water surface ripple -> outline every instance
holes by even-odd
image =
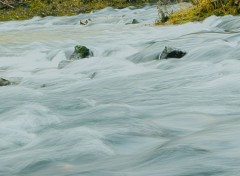
[[[15,81],[19,84],[0,88],[0,176],[7,176],[158,176],[237,176],[240,172],[240,143],[237,139],[240,134],[240,83],[240,44],[240,18],[231,16],[219,17],[211,17],[202,22],[192,23],[176,26],[167,26],[157,27],[152,25],[157,17],[157,11],[155,6],[147,6],[140,9],[128,8],[119,10],[108,8],[88,14],[82,14],[72,17],[57,17],[35,18],[25,21],[0,22],[0,77]],[[94,53],[94,57],[73,62],[62,69],[58,69],[58,63],[71,55],[76,44],[87,45]],[[187,55],[183,59],[155,60],[165,46],[172,46],[187,51]],[[79,25],[79,20],[83,18],[92,18],[92,23],[86,26]],[[133,19],[137,19],[141,23],[132,25],[125,25]]]

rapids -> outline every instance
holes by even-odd
[[[87,14],[70,17],[48,17],[44,18],[36,17],[30,20],[22,21],[0,22],[0,77],[15,81],[16,85],[0,87],[0,176],[215,176],[237,176],[240,172],[240,142],[236,136],[240,136],[240,17],[227,16],[223,17],[210,17],[204,21],[175,26],[153,26],[154,22],[157,18],[156,6],[148,6],[141,8],[133,8],[117,9],[107,8]],[[62,69],[58,69],[58,63],[70,56],[76,44],[85,45],[94,52],[94,57],[73,62]],[[155,60],[156,55],[159,55],[165,46],[171,46],[187,51],[187,55],[181,59]],[[79,19],[92,19],[92,23],[85,26],[79,25]],[[133,19],[137,19],[141,23],[125,25]]]

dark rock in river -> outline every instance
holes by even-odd
[[[11,82],[5,79],[1,78],[0,79],[0,86],[6,86],[11,84]]]
[[[75,50],[74,51],[71,55],[69,59],[65,60],[63,60],[58,64],[58,68],[61,69],[68,65],[70,63],[76,60],[78,60],[91,57],[92,55],[93,57],[93,52],[85,46],[80,45],[76,45],[78,46],[75,46]]]
[[[132,20],[132,24],[138,24],[140,22],[138,20],[134,19]]]
[[[78,45],[74,47],[76,48],[75,49],[72,55],[71,55],[69,60],[77,60],[90,57],[93,56],[93,52],[85,46]]]
[[[126,25],[133,24],[138,24],[140,22],[136,19],[134,19],[130,22],[126,23]]]
[[[161,59],[176,58],[178,59],[181,58],[186,55],[186,52],[180,50],[175,48],[169,47],[165,47],[160,56],[159,57],[160,61]]]
[[[156,60],[174,58],[180,58],[187,54],[185,53],[187,52],[174,48],[164,46],[168,43],[166,41],[163,41],[159,42],[153,42],[149,43],[147,47],[144,48],[140,51],[128,57],[127,59],[135,63],[142,63],[151,61]]]
[[[92,79],[96,77],[97,73],[98,72],[95,72],[90,75],[90,79]]]

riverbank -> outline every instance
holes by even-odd
[[[168,19],[164,24],[181,24],[189,22],[200,21],[204,20],[205,19],[210,16],[214,15],[218,16],[233,15],[235,16],[240,14],[240,1],[238,0],[192,0],[193,6],[189,8],[185,8],[174,13],[170,15]],[[162,24],[164,23],[158,22],[158,24]]]
[[[82,13],[87,13],[92,11],[101,9],[107,7],[122,8],[130,6],[140,6],[146,4],[146,3],[157,2],[157,0],[104,0],[100,1],[94,0],[64,0],[66,1],[58,0],[31,0],[33,1],[22,0],[18,1],[14,0],[0,0],[0,21],[19,20],[31,19],[32,17],[37,16],[45,17],[46,16],[71,16],[76,15]],[[173,24],[180,24],[197,21],[201,21],[208,17],[212,15],[220,16],[229,15],[240,15],[240,1],[236,0],[197,0],[190,0],[193,6],[186,8],[185,7],[173,13],[168,14],[166,20],[162,21],[161,19],[156,21],[156,25]]]
[[[43,0],[45,1],[35,0],[29,1],[23,0],[19,1],[11,0],[6,1],[2,0],[0,3],[0,21],[17,20],[22,20],[29,19],[35,16],[39,16],[43,17],[48,16],[69,16],[76,15],[81,13],[85,13],[111,6],[115,8],[123,8],[129,6],[136,6],[143,5],[147,3],[151,2],[151,0],[142,0],[144,1],[136,0],[104,0],[100,1],[90,0],[80,0],[76,1],[68,0]]]

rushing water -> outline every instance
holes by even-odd
[[[140,9],[129,8],[118,10],[108,8],[88,14],[71,17],[57,17],[35,18],[26,21],[0,22],[0,76],[18,83],[10,86],[0,87],[0,176],[214,176],[237,176],[240,172],[240,143],[238,139],[240,132],[240,18],[231,16],[219,17],[211,17],[201,23],[190,23],[178,26],[169,26],[157,27],[152,25],[157,17],[157,11],[155,6],[147,6]],[[94,57],[73,62],[62,69],[58,69],[58,63],[70,56],[76,44],[87,45],[94,53]],[[172,46],[189,52],[183,59],[155,60],[165,46]],[[92,23],[86,26],[79,25],[79,20],[83,18],[92,18]],[[140,24],[126,25],[134,18],[138,20]]]

